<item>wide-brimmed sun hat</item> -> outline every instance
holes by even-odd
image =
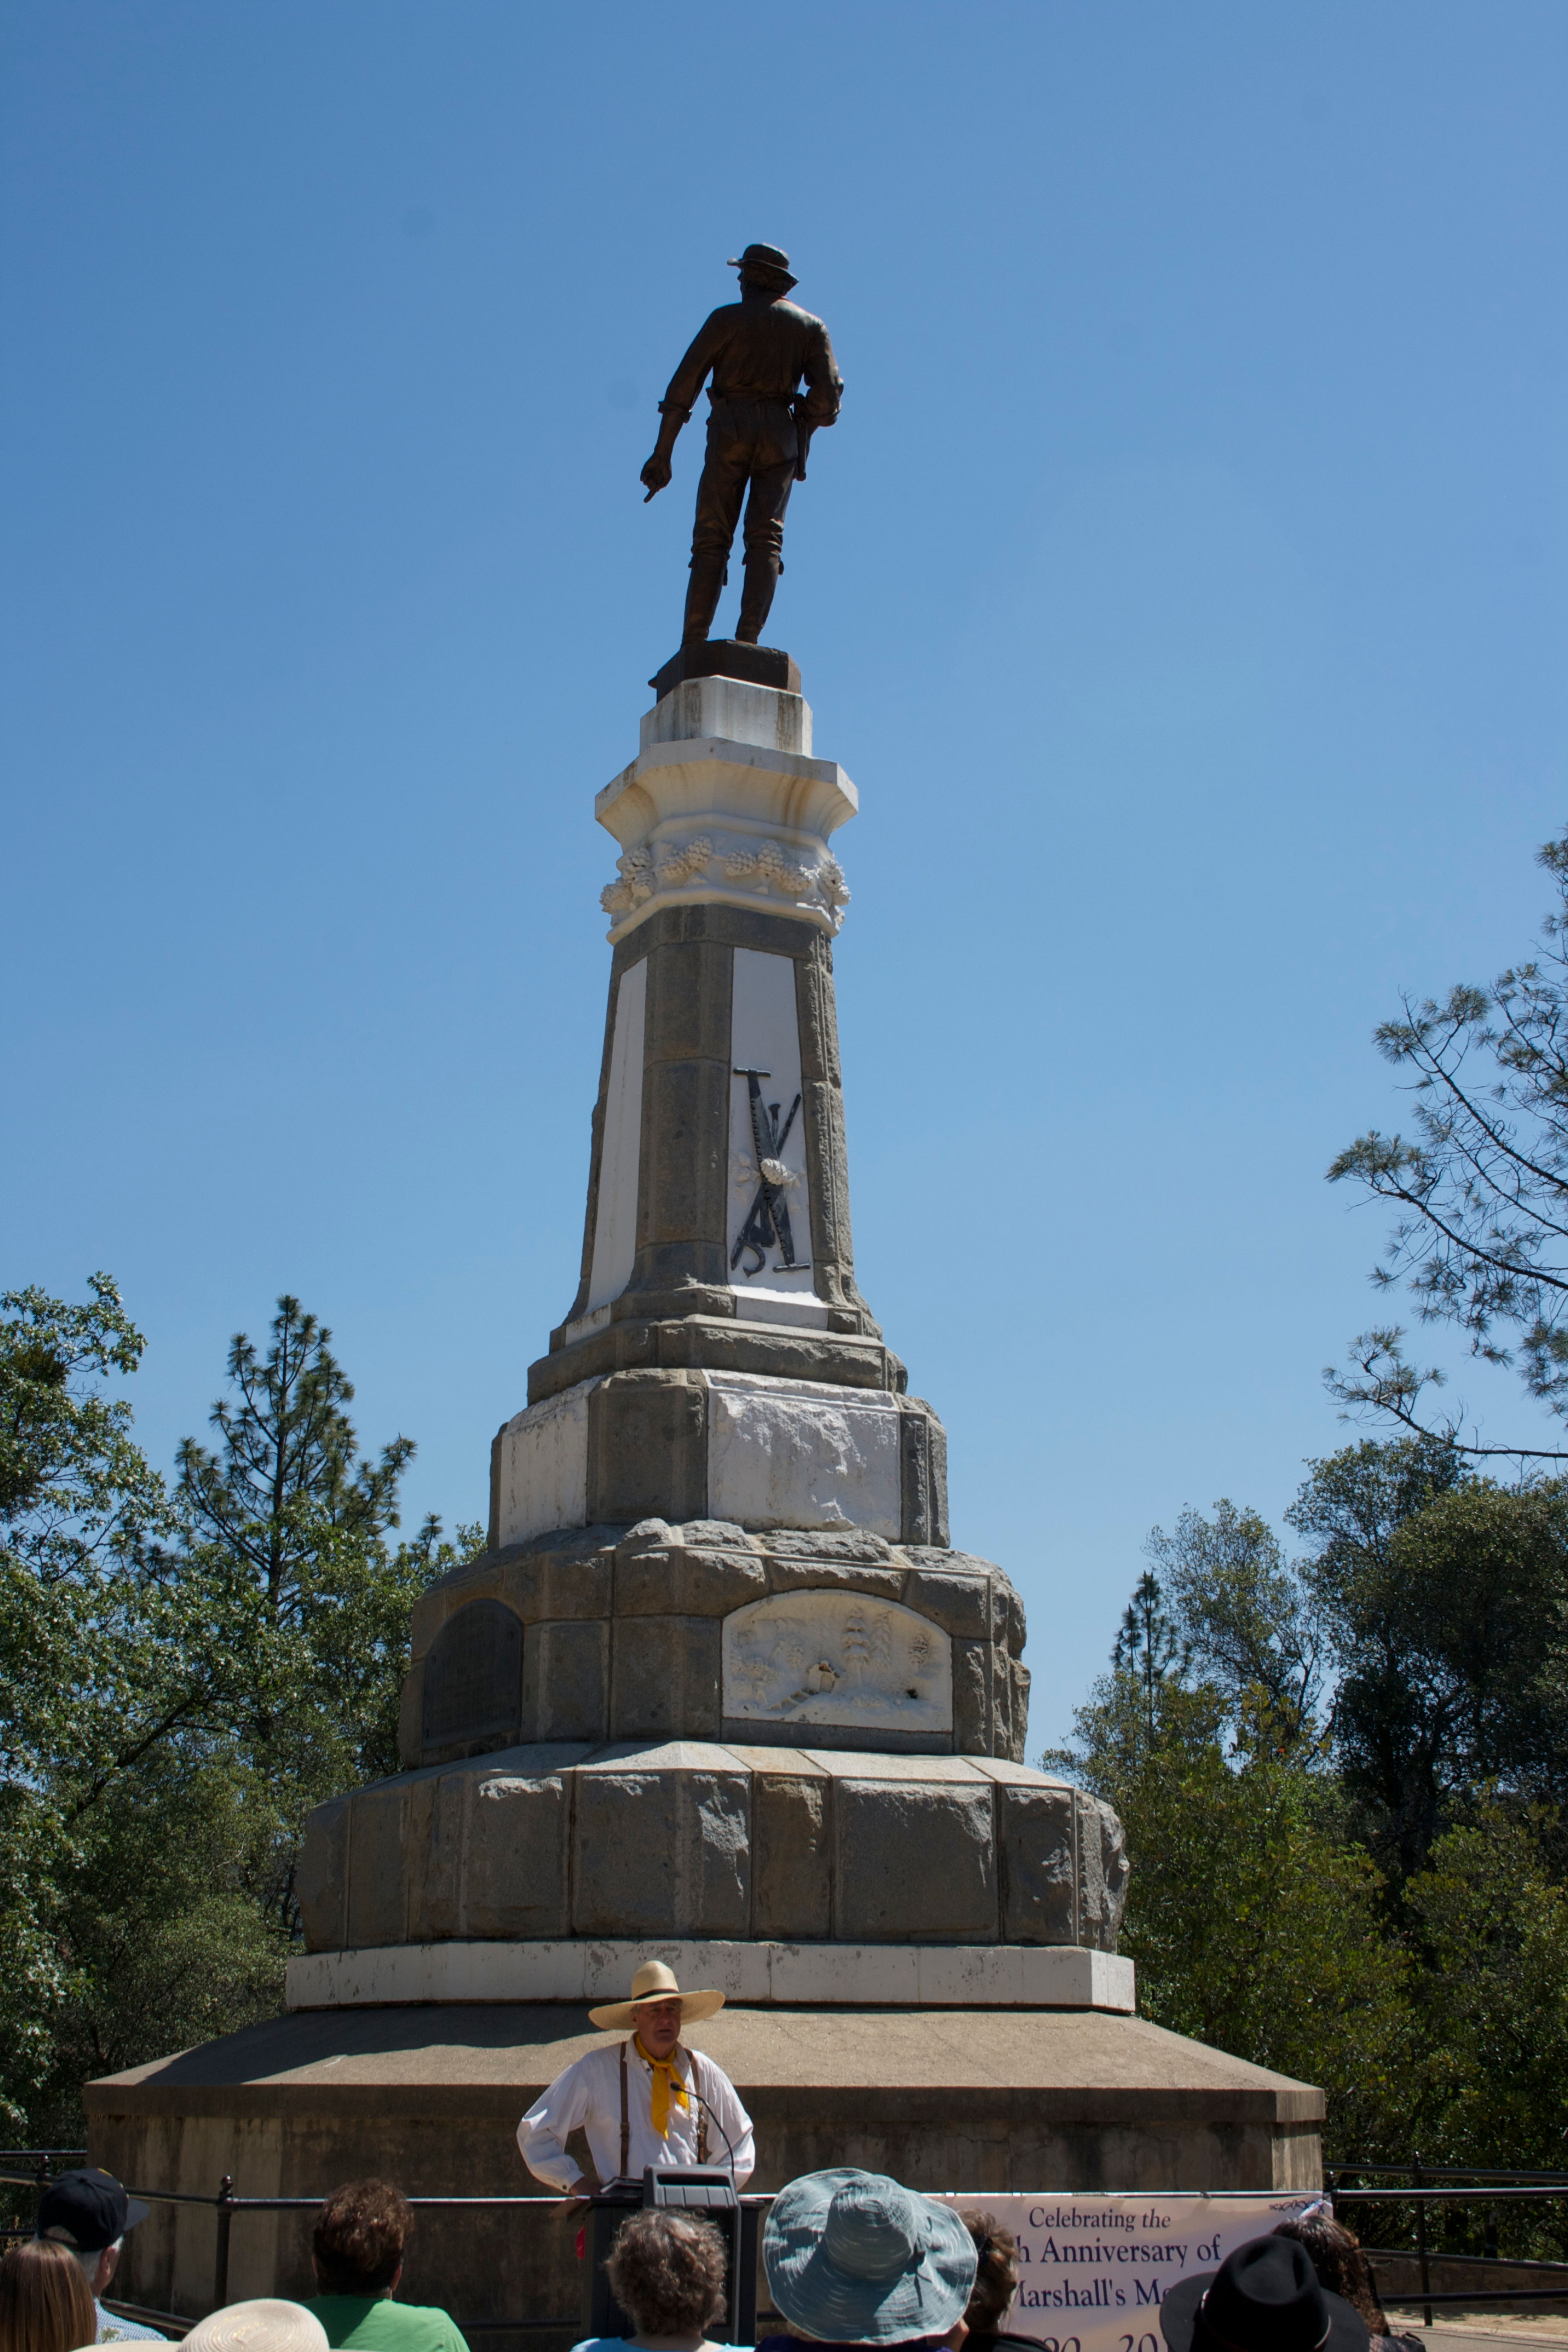
[[[183,2340],[192,2352],[327,2352],[329,2339],[320,2318],[299,2304],[278,2298],[258,2298],[222,2307],[197,2323]]]
[[[751,268],[773,272],[786,279],[788,288],[793,288],[799,280],[790,273],[787,255],[781,249],[766,244],[753,243],[747,246],[741,256],[728,259],[726,267],[744,269]]]
[[[909,2191],[891,2178],[853,2168],[832,2168],[801,2177],[778,2192],[768,2215],[763,2238],[764,2267],[775,2306],[793,2328],[830,2343],[886,2344],[943,2334],[963,2315],[973,2288],[978,2255],[966,2224],[952,2208]]]
[[[653,1961],[641,1966],[633,1976],[630,1999],[589,2009],[592,2023],[602,2030],[624,2030],[635,2024],[635,2010],[647,2004],[677,1998],[681,2001],[683,2024],[699,2021],[712,2015],[724,2005],[724,1993],[711,1990],[683,1992],[673,1971],[662,1962]]]
[[[1299,2242],[1271,2235],[1250,2241],[1234,2251],[1217,2271],[1189,2276],[1167,2290],[1160,2307],[1160,2323],[1169,2352],[1367,2352],[1371,2338],[1365,2323],[1348,2302],[1321,2285],[1307,2252]]]

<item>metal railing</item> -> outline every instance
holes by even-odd
[[[1568,2263],[1499,2255],[1496,2208],[1568,2200],[1568,2174],[1423,2165],[1417,2154],[1406,2165],[1337,2162],[1324,2165],[1324,2190],[1332,2210],[1364,2205],[1412,2205],[1415,2210],[1413,2247],[1363,2247],[1370,2263],[1416,2261],[1419,2290],[1413,2299],[1389,2294],[1389,2301],[1415,2300],[1429,2329],[1435,2306],[1568,2303]],[[236,2195],[232,2176],[225,2174],[214,2196],[128,2186],[128,2194],[152,2205],[207,2207],[215,2215],[212,2309],[227,2303],[231,2230],[236,2214],[319,2210],[321,2197],[255,2197]],[[87,2162],[84,2149],[0,2149],[0,2185],[42,2190],[56,2174]],[[1427,2209],[1453,2209],[1469,2205],[1488,2208],[1481,2255],[1430,2246]],[[1444,2290],[1431,2287],[1433,2262],[1544,2273],[1558,2281],[1551,2285]],[[563,2209],[582,2201],[562,2195],[416,2195],[406,2200],[416,2210]],[[576,2332],[580,2318],[574,2316],[456,2321],[464,2336]],[[195,2324],[195,2317],[106,2296],[106,2308],[183,2333]],[[747,2206],[766,2207],[773,2197],[757,2193],[742,2199]],[[1388,2185],[1357,2186],[1373,2179]]]
[[[1421,2306],[1424,2326],[1432,2327],[1434,2305],[1474,2307],[1495,2305],[1568,2303],[1568,2263],[1499,2255],[1496,2207],[1568,2200],[1568,2174],[1423,2165],[1417,2153],[1406,2164],[1346,2163],[1324,2165],[1324,2189],[1336,2214],[1342,2205],[1414,2204],[1414,2246],[1408,2249],[1363,2246],[1373,2272],[1378,2262],[1416,2261],[1420,2287],[1414,2299],[1389,2295],[1389,2301],[1414,2300]],[[1468,2204],[1488,2208],[1481,2255],[1430,2246],[1427,2224],[1428,2208],[1453,2209]],[[1431,2284],[1432,2262],[1557,2275],[1556,2285],[1434,2289]],[[1353,2186],[1371,2178],[1408,2182],[1409,2186]]]
[[[150,2204],[208,2208],[215,2212],[216,2227],[211,2309],[227,2304],[231,2231],[235,2215],[248,2212],[318,2212],[322,2197],[241,2196],[235,2193],[232,2175],[224,2175],[216,2195],[157,2190],[125,2183],[127,2195]],[[0,2150],[0,2184],[43,2189],[56,2173],[87,2161],[82,2150]],[[405,2200],[416,2210],[477,2209],[501,2210],[528,2208],[574,2208],[583,2200],[563,2195],[414,2195]],[[452,2315],[465,2338],[479,2335],[582,2333],[580,2315],[541,2318],[510,2317],[498,2320],[468,2320]],[[184,2334],[195,2324],[195,2316],[104,2296],[104,2308]],[[743,2195],[741,2203],[760,2208],[772,2204],[772,2194]]]

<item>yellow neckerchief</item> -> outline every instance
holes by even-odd
[[[634,2046],[638,2055],[651,2070],[650,2100],[652,2126],[661,2140],[668,2137],[670,2099],[672,2095],[681,2108],[689,2114],[689,2102],[683,2080],[673,2063],[675,2053],[673,2049],[669,2060],[655,2059],[634,2032]]]

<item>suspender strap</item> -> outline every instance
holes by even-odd
[[[706,2165],[709,2159],[708,2113],[705,2095],[701,2093],[700,2076],[700,2060],[696,2053],[679,2044],[680,2053],[687,2062],[690,2094],[698,2105],[697,2158],[699,2164]]]
[[[698,2098],[699,2120],[697,2145],[698,2162],[705,2165],[709,2159],[707,2101],[700,2094],[699,2061],[696,2053],[678,2043],[678,2052],[687,2062],[691,2094]],[[623,2041],[620,2046],[620,2178],[628,2179],[630,2130],[627,2056],[628,2042]]]

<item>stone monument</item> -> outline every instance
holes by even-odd
[[[689,646],[658,674],[637,754],[595,803],[619,850],[604,898],[613,953],[578,1290],[491,1447],[489,1542],[482,1555],[433,1585],[415,1611],[399,1776],[331,1801],[310,1819],[300,1878],[307,1949],[289,1964],[288,2017],[88,2087],[91,2157],[139,2186],[307,2197],[371,2170],[422,2193],[529,2194],[511,2134],[522,2108],[594,2036],[584,2013],[652,1957],[728,1994],[728,2007],[690,2036],[723,2063],[757,2123],[758,2189],[824,2163],[859,2162],[931,2189],[1298,2186],[1318,2179],[1321,2095],[1139,2021],[1131,1964],[1114,1948],[1127,1876],[1120,1826],[1104,1804],[1027,1766],[1024,1612],[1004,1570],[950,1545],[942,1427],[884,1340],[855,1278],[831,947],[850,898],[834,844],[858,805],[849,778],[816,752],[796,669],[784,653],[723,641]],[[426,2224],[406,2291],[478,2322],[576,2309],[571,2231],[538,2207]],[[210,2299],[212,2217],[159,2211],[130,2241],[131,2294],[187,2314]],[[230,2294],[308,2291],[305,2222],[289,2214],[235,2223]]]
[[[1115,1950],[1127,1874],[1120,1825],[1103,1803],[1027,1766],[1024,1612],[1003,1570],[951,1546],[942,1426],[884,1339],[855,1278],[832,951],[850,896],[836,845],[858,800],[837,762],[818,756],[795,663],[755,641],[772,599],[785,504],[811,430],[837,415],[839,382],[822,323],[782,299],[795,282],[777,247],[747,247],[741,300],[711,317],[673,381],[647,487],[663,488],[678,428],[710,368],[715,386],[682,648],[656,677],[637,755],[595,803],[619,853],[603,899],[613,950],[578,1289],[492,1446],[488,1548],[429,1590],[415,1610],[398,1776],[328,1803],[310,1818],[299,1878],[306,1948],[289,1965],[289,2016],[87,2087],[91,2158],[142,2189],[314,2198],[352,2175],[389,2174],[411,2193],[515,2197],[534,2190],[512,2140],[518,2116],[594,2036],[586,2005],[624,1995],[642,1960],[665,1959],[684,1984],[721,1986],[729,2006],[689,2035],[722,2064],[755,2120],[760,2190],[824,2164],[861,2164],[931,2190],[1296,2187],[1319,2179],[1320,2094],[1140,2021],[1131,1964]],[[552,2206],[449,2213],[417,2239],[403,2292],[491,2331],[522,2313],[577,2335],[573,2231]],[[184,2314],[211,2300],[213,2217],[193,2206],[158,2209],[127,2243],[128,2294]],[[304,2216],[285,2214],[235,2224],[229,2294],[309,2292]],[[707,638],[744,490],[747,583],[737,640]]]
[[[310,1956],[292,1964],[291,1998],[308,2007],[474,1996],[548,2000],[605,1999],[657,1939],[685,1981],[718,1982],[735,2001],[1032,2003],[1130,2013],[1133,1973],[1114,1950],[1127,1872],[1118,1823],[1105,1805],[1026,1766],[1023,1608],[1002,1570],[949,1546],[943,1428],[884,1340],[855,1279],[831,954],[849,896],[832,840],[858,806],[849,778],[813,751],[811,713],[785,655],[706,642],[659,674],[637,758],[599,794],[595,812],[621,849],[605,899],[614,948],[578,1292],[491,1448],[489,1547],[431,1589],[416,1610],[402,1734],[405,1776],[342,1798],[311,1819],[300,1880]]]

